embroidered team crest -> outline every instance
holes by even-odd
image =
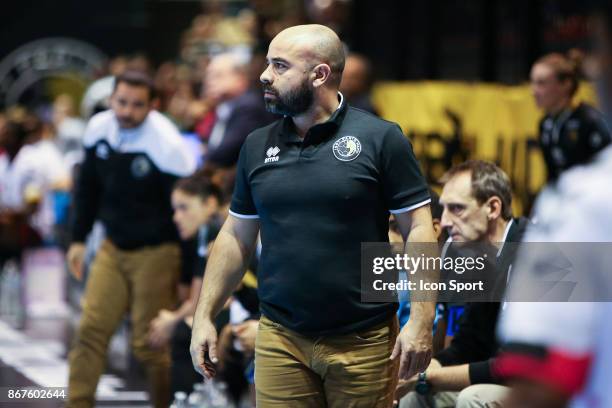
[[[338,160],[343,161],[351,161],[358,157],[361,151],[361,144],[357,138],[353,136],[344,136],[339,139],[333,144],[332,149],[334,155]]]
[[[132,162],[131,167],[131,172],[135,178],[142,178],[146,176],[151,170],[151,164],[146,157],[142,156],[136,156]]]
[[[110,154],[108,145],[104,143],[99,143],[96,148],[96,156],[101,159],[105,160],[108,159],[109,155]]]

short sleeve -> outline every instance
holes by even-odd
[[[426,181],[422,173],[409,141],[398,126],[394,125],[385,133],[382,144],[381,159],[381,175],[385,202],[390,212],[396,214],[410,211],[429,203],[431,199]]]
[[[247,143],[244,143],[240,151],[236,172],[236,180],[229,212],[232,215],[239,218],[250,219],[254,219],[259,218],[257,211],[252,198],[251,190],[248,178],[247,153]]]

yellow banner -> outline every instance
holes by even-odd
[[[537,140],[538,124],[543,114],[535,105],[529,85],[509,86],[494,84],[455,82],[403,82],[399,83],[378,83],[373,90],[373,101],[383,118],[399,124],[412,141],[415,152],[432,187],[439,186],[437,181],[450,166],[468,159],[482,159],[494,161],[510,176],[514,194],[514,215],[521,215],[528,211],[537,193],[545,182],[546,172]],[[596,95],[591,84],[582,84],[575,100],[596,104]]]

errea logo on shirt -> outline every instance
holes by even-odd
[[[266,152],[267,159],[266,157],[263,163],[267,163],[276,162],[279,160],[278,152],[279,154],[280,150],[278,146],[270,147]]]

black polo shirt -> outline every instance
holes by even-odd
[[[428,203],[430,199],[428,188],[408,140],[396,124],[382,120],[364,111],[347,106],[340,95],[340,106],[327,122],[312,127],[302,140],[297,134],[291,118],[286,117],[250,134],[242,147],[238,163],[236,185],[230,209],[231,214],[240,218],[259,218],[262,246],[258,275],[258,287],[262,313],[272,320],[292,330],[307,335],[341,334],[370,327],[387,319],[396,311],[396,303],[361,303],[360,248],[362,242],[388,242],[388,214],[406,212]]]

